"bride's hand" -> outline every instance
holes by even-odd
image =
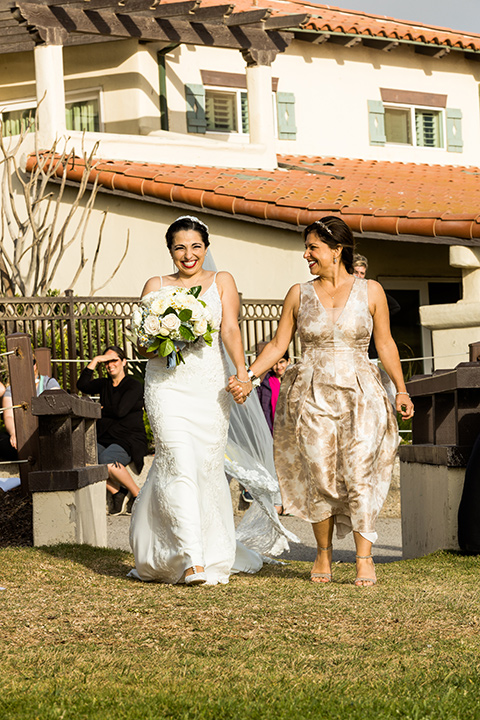
[[[234,399],[237,404],[243,404],[246,400],[252,389],[250,381],[241,383],[236,376],[230,376],[228,385],[226,388],[227,392],[231,393]]]

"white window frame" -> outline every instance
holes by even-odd
[[[20,101],[14,100],[9,101],[1,102],[0,107],[0,118],[3,122],[3,112],[13,112],[32,109],[35,110],[37,106],[36,98],[31,98]],[[18,136],[10,136],[13,137],[19,137]]]
[[[399,147],[414,147],[423,150],[446,150],[446,115],[445,108],[419,105],[409,105],[398,103],[390,103],[383,103],[385,114],[385,136],[386,140],[385,144]],[[441,144],[437,146],[417,145],[415,114],[416,110],[439,113],[440,117]],[[404,143],[389,141],[386,135],[386,113],[388,109],[399,110],[410,110],[410,128],[412,143]]]
[[[205,98],[208,91],[222,92],[228,94],[236,93],[237,123],[238,131],[223,131],[206,129],[206,134],[220,135],[237,136],[247,139],[249,138],[249,133],[244,133],[242,129],[241,104],[241,93],[247,93],[247,104],[248,102],[248,94],[246,88],[236,88],[221,86],[205,85]],[[278,126],[276,106],[276,92],[272,90],[272,108],[274,119],[274,137],[278,138]],[[249,117],[249,125],[250,123],[250,115]]]
[[[99,132],[104,132],[104,124],[103,120],[104,114],[103,89],[100,87],[94,87],[65,92],[65,104],[72,102],[98,100],[99,116]],[[15,100],[5,101],[0,103],[0,118],[2,118],[4,112],[20,111],[24,110],[37,108],[37,101],[34,97],[22,100]]]
[[[75,102],[83,101],[98,100],[99,118],[99,132],[104,132],[104,123],[103,119],[104,115],[104,95],[102,87],[94,87],[90,88],[81,89],[70,91],[65,93],[65,104]],[[70,131],[73,132],[80,132],[78,131]]]
[[[388,290],[417,290],[419,293],[419,306],[429,306],[429,283],[452,283],[461,284],[461,278],[429,277],[418,277],[413,278],[378,276],[377,280],[388,293]],[[421,336],[423,357],[427,358],[423,361],[424,371],[425,375],[433,373],[433,353],[432,334],[429,329],[421,325]]]

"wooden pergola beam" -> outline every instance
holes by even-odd
[[[48,32],[60,32],[99,35],[109,38],[134,38],[150,41],[154,41],[223,47],[244,50],[253,49],[277,53],[285,50],[293,36],[293,33],[283,33],[274,30],[269,31],[256,27],[228,26],[224,24],[198,22],[195,14],[177,20],[144,15],[129,14],[97,10],[86,10],[66,5],[51,6],[23,1],[16,4],[22,18],[26,20],[31,27],[36,28],[45,40]]]

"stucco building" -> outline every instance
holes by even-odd
[[[480,338],[480,225],[479,221],[480,133],[480,36],[308,3],[279,0],[241,0],[221,7],[212,0],[181,2],[128,0],[121,6],[111,0],[81,0],[45,3],[0,1],[0,108],[4,135],[14,138],[37,112],[39,149],[49,149],[56,139],[65,138],[80,159],[65,170],[71,182],[77,183],[82,153],[96,147],[96,177],[101,188],[90,223],[92,239],[107,209],[102,255],[105,268],[121,254],[127,229],[131,239],[128,257],[104,291],[110,295],[138,295],[146,277],[171,270],[163,240],[165,228],[179,214],[192,211],[210,225],[216,265],[232,271],[245,298],[279,299],[293,283],[310,278],[302,257],[301,228],[321,215],[338,214],[355,230],[361,252],[370,259],[370,272],[398,299],[403,309],[393,328],[404,354],[436,356],[436,367],[452,366],[465,357],[467,343]],[[59,266],[54,285],[63,290],[71,281],[68,258]],[[28,134],[20,152],[27,156],[33,151],[35,132]],[[86,292],[88,265],[74,287],[77,293]]]

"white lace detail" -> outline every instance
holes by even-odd
[[[146,482],[133,508],[130,538],[136,561],[136,575],[144,580],[157,580],[170,583],[181,582],[186,569],[194,565],[205,567],[208,584],[227,583],[235,561],[236,542],[230,493],[223,468],[231,401],[231,397],[225,390],[227,378],[227,365],[220,334],[215,332],[211,348],[202,340],[186,346],[183,352],[185,363],[171,369],[167,369],[165,358],[156,358],[148,362],[145,383],[145,404],[155,438],[156,457]],[[202,296],[220,327],[222,317],[222,304],[215,281]],[[243,565],[235,570],[257,571],[262,565],[261,557],[247,549],[242,555]]]

